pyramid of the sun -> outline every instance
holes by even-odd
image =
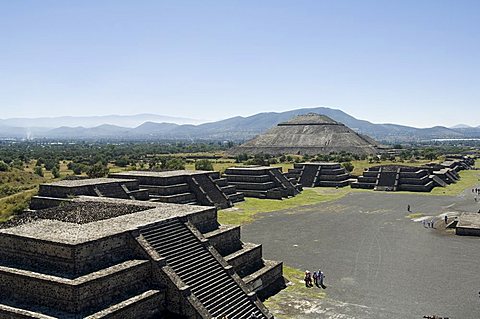
[[[266,132],[243,144],[233,149],[229,153],[232,155],[245,154],[297,154],[306,155],[329,154],[333,152],[339,153],[343,151],[354,154],[374,154],[378,153],[377,142],[370,138],[357,133],[343,124],[335,121],[324,115],[313,113],[297,116],[286,122],[281,123]]]

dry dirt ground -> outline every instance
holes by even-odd
[[[286,289],[266,302],[278,318],[363,318],[367,319],[382,318],[421,318],[425,315],[435,315],[458,319],[480,319],[480,237],[464,237],[454,235],[452,231],[427,228],[421,222],[422,218],[428,220],[438,215],[437,228],[443,228],[441,219],[444,213],[462,211],[477,212],[480,208],[480,203],[475,202],[469,189],[455,197],[376,192],[352,193],[339,200],[266,214],[260,219],[243,227],[242,238],[246,241],[262,243],[265,258],[283,261],[287,265],[302,271],[321,268],[325,272],[327,289],[312,288],[299,294],[300,280],[296,280],[297,289]],[[407,204],[411,205],[412,214],[407,211]]]

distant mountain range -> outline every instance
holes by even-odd
[[[247,117],[235,117],[215,122],[193,125],[196,120],[160,116],[149,114],[143,114],[130,116],[68,117],[32,119],[14,119],[0,120],[0,138],[40,138],[78,140],[82,139],[93,140],[103,139],[124,140],[223,140],[244,141],[264,132],[270,128],[295,116],[312,112],[326,115],[331,118],[346,125],[359,133],[370,136],[380,141],[395,142],[415,141],[448,138],[480,138],[480,126],[476,127],[461,125],[449,128],[441,126],[437,126],[430,128],[418,128],[393,124],[376,124],[363,120],[357,119],[340,110],[323,107],[316,108],[305,108],[279,113],[274,112],[262,113]]]
[[[193,119],[167,116],[152,114],[138,114],[134,115],[116,115],[94,116],[83,116],[79,117],[73,116],[51,117],[29,118],[18,118],[0,119],[0,126],[18,127],[29,128],[55,128],[63,126],[72,127],[82,126],[87,128],[99,126],[105,124],[134,128],[148,121],[157,122],[166,122],[180,124],[199,124],[206,121],[204,121]]]

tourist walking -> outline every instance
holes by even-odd
[[[312,277],[310,271],[306,270],[305,273],[304,282],[305,280],[305,286],[307,287],[311,287],[313,286],[312,281]]]
[[[410,204],[408,204],[407,207],[407,211],[410,212],[411,210]]]
[[[316,271],[314,271],[313,275],[313,279],[314,285],[318,287],[319,286],[318,281],[318,272]]]
[[[318,282],[321,288],[322,287],[324,289],[327,287],[324,284],[324,280],[325,276],[323,272],[319,270],[318,273]]]
[[[448,217],[446,214],[444,218],[445,224],[449,223],[448,222]]]

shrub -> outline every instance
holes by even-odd
[[[9,168],[8,163],[7,165],[4,161],[0,161],[0,171],[8,171]]]
[[[107,166],[100,162],[99,162],[91,166],[87,171],[87,175],[91,178],[95,178],[104,177],[109,174],[109,170]]]
[[[171,158],[173,159],[168,159],[165,164],[165,168],[169,170],[181,170],[185,169],[185,163],[182,159],[178,158]]]
[[[346,171],[351,172],[353,171],[354,167],[354,165],[350,162],[345,162],[341,164],[346,170]]]
[[[196,170],[213,171],[213,166],[212,162],[207,159],[200,159],[195,162],[195,168]]]
[[[54,178],[59,178],[60,176],[60,172],[57,166],[54,166],[51,171],[52,174]]]
[[[35,166],[34,173],[39,176],[42,177],[44,176],[42,167],[40,166]]]

